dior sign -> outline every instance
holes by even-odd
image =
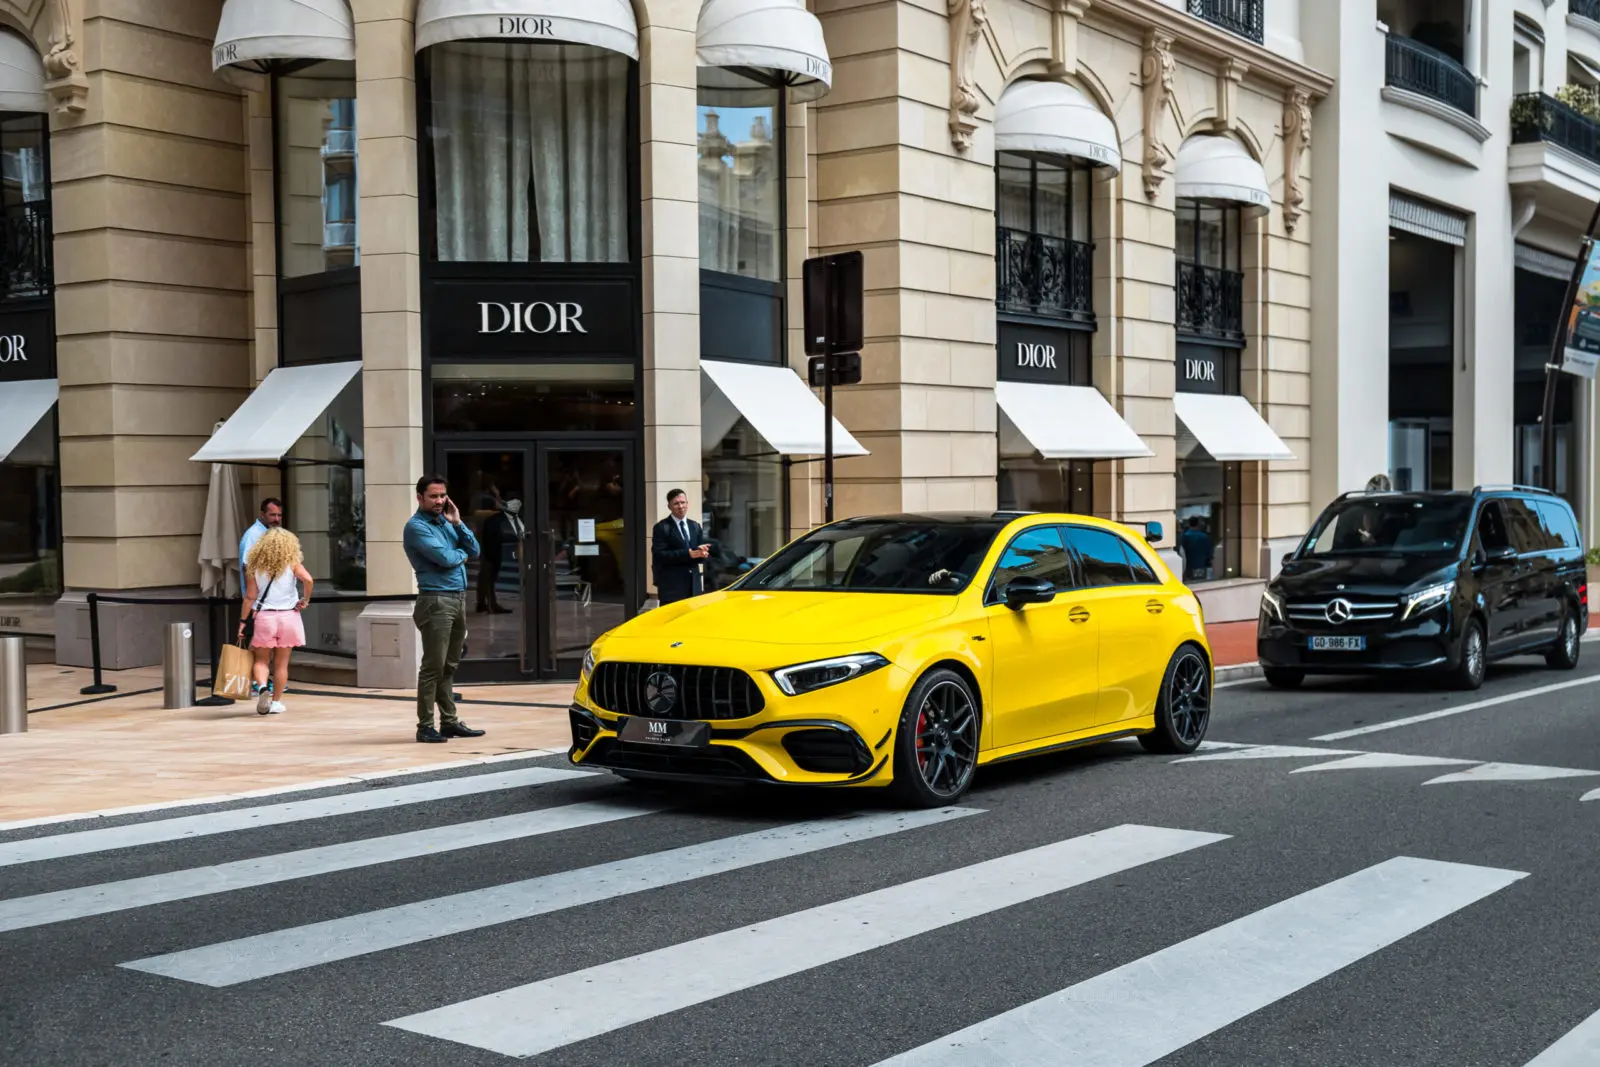
[[[552,334],[589,333],[581,321],[584,311],[581,304],[574,302],[547,302],[543,301],[504,303],[481,300],[478,305],[480,316],[479,334],[524,333],[539,335]]]
[[[1003,320],[998,323],[997,350],[997,379],[1003,381],[1031,382],[1056,385],[1090,385],[1089,350],[1091,334],[1085,331],[1064,329],[1037,324]]]
[[[27,362],[28,357],[26,353],[27,340],[24,336],[17,334],[10,335],[0,335],[0,364]]]
[[[237,62],[239,57],[239,50],[237,42],[230,42],[225,44],[214,46],[212,53],[214,69],[233,64]]]
[[[1032,368],[1053,370],[1057,369],[1057,350],[1054,345],[1018,342],[1016,346],[1016,365],[1020,368]]]
[[[547,38],[555,36],[553,28],[553,20],[547,17],[531,16],[499,16],[497,20],[497,35],[513,37],[534,37]]]
[[[1186,358],[1184,362],[1184,376],[1187,381],[1198,383],[1214,383],[1218,381],[1216,364],[1213,360]]]
[[[56,376],[54,321],[53,307],[36,307],[0,311],[0,381],[48,379]]]
[[[1233,394],[1239,391],[1240,350],[1235,348],[1179,342],[1176,355],[1176,387],[1179,391],[1218,394]]]

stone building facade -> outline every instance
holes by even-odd
[[[250,517],[218,505],[231,478],[248,501],[281,496],[319,582],[307,662],[378,685],[407,685],[416,659],[400,533],[422,472],[442,472],[486,542],[466,672],[485,681],[572,676],[591,637],[651,603],[649,528],[679,486],[715,541],[712,574],[721,584],[822,519],[822,407],[806,384],[801,272],[807,258],[859,249],[865,258],[862,382],[836,390],[837,515],[919,510],[1078,509],[1121,519],[1200,531],[1174,556],[1220,616],[1254,617],[1257,580],[1312,518],[1312,115],[1332,82],[1302,62],[1297,0],[191,0],[0,0],[0,104],[9,250],[42,231],[44,283],[17,277],[0,311],[50,364],[0,364],[0,404],[35,416],[0,468],[7,513],[30,515],[0,563],[0,622],[51,638],[60,663],[87,659],[87,592],[155,599],[196,595],[204,545]],[[195,608],[105,603],[97,608],[108,666],[154,661],[156,622]]]

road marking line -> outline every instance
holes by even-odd
[[[1342,756],[1358,754],[1348,750],[1344,750],[1278,745],[1265,745],[1230,751],[1223,751],[1201,756],[1189,756],[1171,761],[1177,763],[1241,760]]]
[[[1600,683],[1600,674],[1579,679],[1544,686],[1461,705],[1381,723],[1358,727],[1317,736],[1309,739],[1315,741],[1336,741],[1449,717],[1574,688]]]
[[[0,900],[0,933],[125,910],[493,844],[646,815],[664,808],[602,801],[572,804],[523,813],[332,845],[66,890]]]
[[[1491,762],[1487,762],[1461,771],[1434,778],[1422,783],[1426,785],[1476,781],[1535,781],[1600,776],[1600,771]]]
[[[0,844],[0,867],[225,833],[490,792],[595,777],[591,772],[538,767],[378,789],[371,789],[306,800],[242,808],[34,838]]]
[[[1527,876],[1520,872],[1400,857],[1327,884],[882,1062],[879,1067],[1143,1067],[1282,999]]]
[[[1528,1063],[1525,1067],[1591,1067],[1600,1062],[1600,1011],[1589,1017]]]
[[[1472,760],[1439,757],[1384,753],[1364,753],[1355,756],[1322,764],[1296,768],[1291,773],[1302,773],[1333,770],[1361,770],[1428,766],[1465,765],[1477,762]]]
[[[394,1020],[384,1025],[512,1056],[528,1057],[811,969],[1225,839],[1225,835],[1126,825],[1017,853],[762,922]]]
[[[142,959],[120,966],[213,987],[222,987],[603,901],[933,825],[980,813],[976,808],[947,808],[931,811],[868,814],[803,822],[481,889]]]

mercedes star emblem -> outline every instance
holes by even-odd
[[[655,672],[648,676],[645,683],[645,701],[650,711],[658,715],[666,714],[675,707],[678,697],[678,682],[667,672]]]
[[[1325,609],[1325,615],[1330,624],[1341,625],[1350,621],[1353,615],[1352,605],[1346,600],[1341,597],[1330,602]]]

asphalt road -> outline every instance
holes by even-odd
[[[1015,1065],[1019,1067],[1357,1067],[1593,1067],[1600,1062],[1600,645],[1588,644],[1579,671],[1560,675],[1535,662],[1498,669],[1477,695],[1362,682],[1316,682],[1284,695],[1253,681],[1220,690],[1208,746],[1190,760],[1151,757],[1129,742],[992,769],[955,811],[904,814],[861,794],[711,793],[688,798],[643,790],[548,759],[211,808],[0,833],[0,1058],[8,1065],[498,1064],[518,1055],[537,1065]]]

